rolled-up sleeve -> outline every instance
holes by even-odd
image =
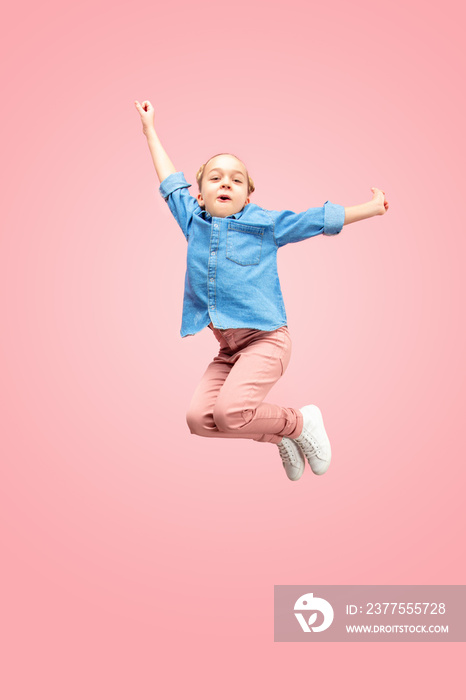
[[[334,235],[339,233],[343,228],[345,216],[345,208],[341,205],[327,201],[324,205],[324,226],[323,235]]]
[[[277,246],[280,247],[289,243],[298,242],[319,234],[330,235],[334,235],[339,233],[344,226],[345,210],[343,206],[326,201],[322,207],[314,207],[300,213],[296,213],[288,210],[278,211],[269,211],[274,221],[274,233]]]
[[[187,239],[189,235],[189,223],[192,217],[193,212],[198,208],[197,200],[189,193],[188,188],[192,186],[186,180],[183,172],[177,172],[169,175],[160,183],[159,190],[160,194],[167,203],[173,215]]]

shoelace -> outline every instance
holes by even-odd
[[[283,460],[287,459],[289,462],[293,462],[293,455],[292,450],[289,444],[287,443],[281,443],[277,445],[279,450],[280,455],[282,459]]]
[[[320,456],[320,447],[318,442],[313,436],[307,433],[297,440],[298,443],[307,457]]]

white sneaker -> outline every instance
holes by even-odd
[[[281,442],[277,446],[288,478],[293,481],[297,480],[302,476],[305,465],[305,460],[304,455],[301,449],[291,438],[283,437]]]
[[[327,470],[330,464],[331,458],[331,449],[329,440],[324,427],[321,411],[316,405],[309,405],[300,409],[304,418],[302,434],[294,440],[304,453],[308,461],[313,472],[318,475],[324,474]]]

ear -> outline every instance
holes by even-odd
[[[204,201],[201,193],[200,192],[197,196],[198,205],[202,207],[204,205]]]
[[[250,197],[248,197],[245,202],[245,205],[250,203]]]

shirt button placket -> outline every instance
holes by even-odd
[[[212,225],[208,271],[208,304],[210,312],[214,312],[216,308],[216,301],[215,286],[217,266],[217,254],[219,238],[219,225],[214,217]]]

